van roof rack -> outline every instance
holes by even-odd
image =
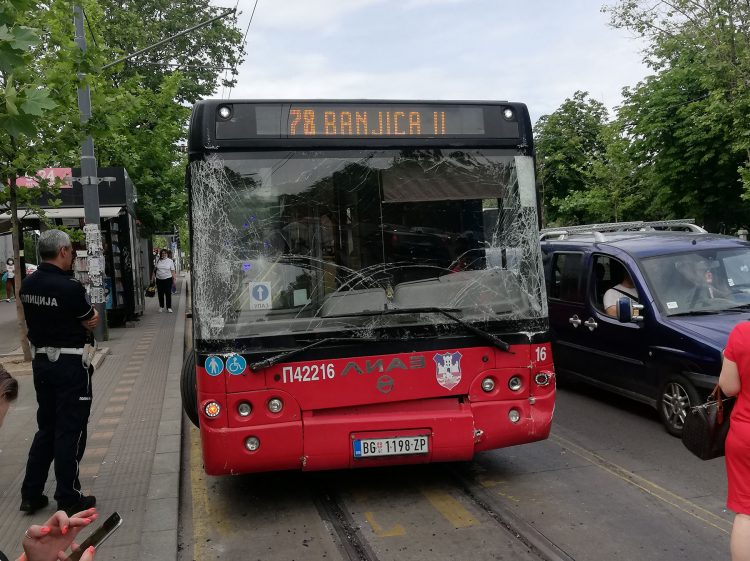
[[[572,234],[593,234],[597,241],[604,241],[605,237],[600,234],[606,232],[651,231],[662,229],[674,229],[678,228],[695,233],[706,233],[706,230],[701,227],[696,225],[694,219],[677,219],[675,220],[647,221],[639,221],[604,223],[559,227],[547,228],[540,230],[540,240],[555,238],[560,239],[564,239]]]

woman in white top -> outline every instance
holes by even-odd
[[[6,282],[6,301],[10,303],[11,298],[15,298],[15,267],[13,258],[8,258],[6,261],[6,269],[7,273]]]
[[[172,259],[168,257],[166,249],[162,249],[156,262],[154,272],[152,275],[152,283],[155,279],[159,303],[159,313],[164,312],[165,300],[168,313],[172,313],[171,302],[171,291],[173,286],[176,286],[176,272],[175,265]]]

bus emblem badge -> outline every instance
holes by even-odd
[[[461,382],[461,376],[460,361],[462,357],[460,352],[435,354],[433,358],[436,364],[436,378],[438,383],[446,389],[451,390]]]
[[[390,393],[393,389],[395,383],[393,377],[386,375],[382,375],[384,376],[379,377],[376,383],[376,387],[381,393],[386,394]]]

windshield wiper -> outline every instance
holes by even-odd
[[[254,362],[249,364],[249,369],[254,372],[274,365],[284,360],[292,357],[313,348],[329,343],[358,342],[379,342],[383,339],[373,338],[325,338],[314,342],[305,346],[282,352],[260,361]]]
[[[453,315],[453,312],[457,312],[462,311],[458,308],[422,307],[420,308],[396,308],[377,311],[326,316],[330,318],[395,315],[415,313],[438,313],[450,319],[463,327],[468,331],[501,350],[509,353],[514,354],[510,349],[510,345],[492,334],[469,323]]]
[[[728,310],[695,310],[673,314],[670,314],[669,317],[691,316],[708,315],[715,315],[723,312]]]

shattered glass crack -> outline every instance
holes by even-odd
[[[537,230],[537,215],[532,158],[497,149],[434,149],[426,150],[256,151],[216,154],[190,164],[191,210],[193,241],[195,319],[198,339],[213,341],[315,332],[370,338],[379,330],[397,328],[403,333],[426,326],[441,328],[452,321],[435,313],[372,315],[377,311],[408,308],[455,308],[463,321],[479,324],[515,321],[528,332],[545,330],[547,311]]]

